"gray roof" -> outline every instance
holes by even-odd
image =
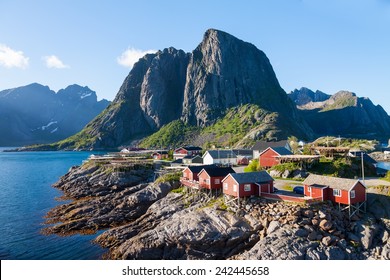
[[[254,150],[263,151],[269,147],[289,147],[288,141],[286,140],[281,140],[283,141],[271,142],[261,141],[257,141],[253,147],[252,146],[252,150]]]
[[[336,189],[349,190],[355,185],[358,180],[356,179],[351,179],[334,177],[324,176],[320,175],[310,174],[303,182],[302,184],[310,186],[312,185],[315,186],[315,185],[328,186],[333,189]],[[362,185],[364,185],[363,182]]]
[[[205,154],[208,152],[214,160],[215,159],[234,158],[237,158],[236,154],[231,150],[208,150]]]
[[[232,151],[238,156],[248,156],[252,157],[253,153],[253,151],[249,149],[233,149]]]
[[[277,153],[280,155],[293,155],[293,153],[285,148],[286,147],[274,147],[270,148],[272,149]]]
[[[236,173],[232,173],[231,175],[239,184],[246,183],[259,183],[264,182],[273,181],[273,178],[265,171],[257,171],[259,172],[254,172]]]

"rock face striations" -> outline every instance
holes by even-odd
[[[270,63],[265,54],[253,45],[240,40],[231,35],[221,31],[210,29],[205,34],[203,40],[191,54],[172,48],[165,49],[154,54],[147,54],[136,63],[121,87],[115,99],[105,112],[88,124],[82,132],[68,141],[68,147],[73,148],[112,148],[154,133],[164,125],[176,120],[181,120],[188,125],[204,127],[210,125],[225,114],[227,109],[249,103],[258,105],[267,112],[275,113],[272,122],[272,129],[275,136],[286,137],[293,134],[305,138],[311,135],[312,131],[300,117],[294,105],[280,86]]]
[[[390,135],[390,117],[380,105],[374,105],[370,99],[357,97],[355,93],[344,91],[340,91],[331,96],[318,91],[314,93],[310,90],[303,88],[292,92],[288,95],[298,106],[303,116],[314,132],[319,136],[326,135],[339,135],[348,137],[365,138],[372,138],[387,139]]]
[[[101,112],[110,103],[106,100],[97,101],[96,93],[87,87],[82,87],[78,85],[72,85],[60,90],[56,93],[45,86],[36,83],[17,88],[0,91],[0,146],[13,146],[53,142],[67,137],[81,130],[84,126]]]

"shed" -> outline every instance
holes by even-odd
[[[198,155],[194,155],[196,156],[186,156],[182,159],[182,163],[186,165],[188,165],[199,164],[197,165],[203,164],[203,158]]]
[[[168,151],[157,151],[152,154],[153,159],[158,160],[167,159],[169,156]]]

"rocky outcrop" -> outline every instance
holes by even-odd
[[[60,90],[56,93],[46,86],[35,83],[26,86],[5,90],[0,92],[0,133],[2,136],[0,139],[0,146],[13,146],[53,142],[70,136],[79,131],[90,121],[108,106],[109,102],[106,100],[97,101],[96,93],[87,87],[82,87],[78,85],[72,85]]]
[[[359,216],[353,216],[350,221],[346,213],[327,203],[310,206],[271,201],[260,198],[252,198],[239,208],[235,207],[226,208],[222,198],[211,199],[201,193],[188,193],[175,182],[166,182],[140,183],[141,179],[148,180],[153,170],[149,167],[144,167],[135,165],[117,174],[107,165],[95,166],[88,164],[81,167],[73,167],[55,186],[64,191],[67,198],[73,201],[55,208],[48,213],[47,222],[52,225],[45,229],[43,233],[64,235],[80,233],[89,234],[101,229],[107,229],[97,237],[95,242],[109,249],[105,257],[111,259],[292,259],[390,259],[390,241],[389,198],[378,193],[369,194],[368,214]]]
[[[329,135],[339,135],[347,137],[364,138],[372,138],[387,139],[390,135],[390,117],[380,105],[374,105],[370,99],[358,97],[354,93],[346,91],[340,91],[326,99],[316,101],[314,97],[311,102],[309,97],[306,99],[301,97],[305,94],[294,91],[289,96],[298,106],[302,115],[312,129],[318,136]],[[310,91],[309,89],[302,92]]]
[[[214,123],[218,119],[226,114],[227,109],[249,103],[258,105],[274,119],[269,126],[275,132],[275,138],[288,130],[289,135],[293,134],[299,137],[310,138],[312,132],[305,122],[299,115],[294,105],[280,86],[270,63],[266,55],[252,44],[242,41],[227,33],[210,28],[205,34],[203,40],[191,54],[172,48],[165,49],[154,54],[147,54],[136,63],[122,85],[115,99],[105,112],[88,124],[79,135],[61,143],[63,149],[73,147],[84,148],[114,148],[131,140],[138,139],[151,134],[172,121],[181,119],[188,125],[204,127]]]
[[[308,88],[302,87],[302,88],[291,91],[288,95],[289,98],[298,106],[302,106],[312,102],[321,102],[326,100],[330,98],[331,96],[318,90],[314,92]]]

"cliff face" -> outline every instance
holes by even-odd
[[[67,137],[79,131],[110,103],[106,100],[97,101],[96,93],[87,87],[82,87],[78,85],[72,85],[60,90],[56,93],[46,86],[35,83],[26,86],[0,91],[0,146],[26,145],[36,143],[44,143],[56,141]]]
[[[256,104],[269,113],[275,113],[274,122],[276,134],[282,131],[286,131],[299,137],[306,137],[311,134],[311,130],[299,115],[294,105],[280,86],[270,63],[265,54],[253,45],[242,41],[222,31],[211,29],[205,33],[202,43],[190,54],[173,48],[165,49],[154,54],[149,54],[142,58],[136,63],[121,87],[115,99],[107,110],[89,124],[76,138],[84,140],[75,142],[73,137],[68,146],[82,148],[112,148],[141,137],[149,135],[171,121],[180,119],[189,125],[202,126],[208,126],[226,113],[226,109],[248,103]]]
[[[315,92],[307,88],[303,87],[300,90],[296,89],[288,94],[289,98],[298,106],[301,106],[311,102],[321,102],[326,100],[330,98],[331,96],[318,90]]]
[[[374,105],[370,99],[358,97],[354,93],[346,91],[340,91],[326,100],[317,102],[312,101],[302,104],[298,107],[308,123],[315,133],[319,135],[340,135],[349,137],[378,138],[388,138],[390,134],[390,117],[380,105]]]
[[[291,109],[285,93],[280,86],[270,63],[265,54],[253,45],[240,40],[224,32],[209,29],[204,36],[202,43],[192,52],[187,73],[187,78],[184,95],[184,104],[183,119],[190,124],[201,126],[209,124],[218,117],[228,108],[243,104],[250,103],[261,105],[265,109],[271,111],[285,112]]]

